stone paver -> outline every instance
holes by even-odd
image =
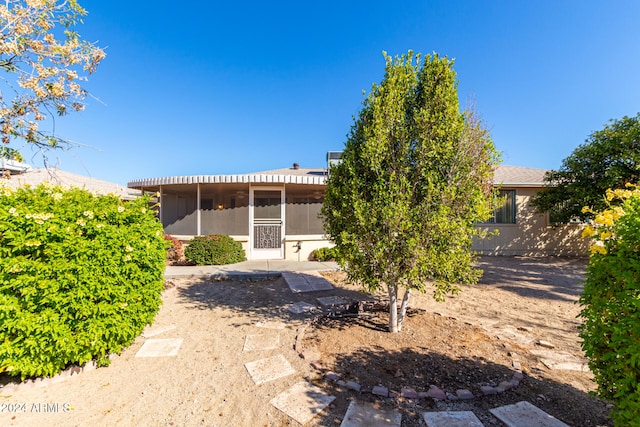
[[[492,414],[503,422],[509,427],[569,427],[569,426],[526,401],[522,401],[515,404],[500,407],[489,410]]]
[[[182,337],[172,339],[150,339],[146,341],[138,351],[135,356],[140,358],[149,357],[159,357],[176,356],[183,341]]]
[[[243,351],[268,350],[275,349],[280,346],[280,340],[279,335],[267,334],[251,334],[246,336]]]
[[[360,402],[352,401],[349,406],[341,423],[340,427],[361,427],[370,426],[383,427],[385,426],[400,427],[402,418],[402,414],[396,411],[377,408],[373,405]]]
[[[329,296],[327,297],[321,297],[317,298],[317,301],[324,307],[331,307],[336,306],[343,305],[347,303],[348,302],[341,297],[337,296]]]
[[[245,363],[245,366],[255,384],[259,385],[271,381],[290,375],[294,374],[296,371],[282,355],[278,355],[269,358],[257,360],[252,362]]]
[[[286,328],[286,324],[285,323],[281,321],[267,320],[261,320],[256,323],[255,326],[261,328],[282,330]]]
[[[313,417],[331,403],[336,398],[325,393],[318,387],[304,381],[295,384],[289,389],[279,394],[270,401],[272,405],[298,422],[303,425],[310,421]]]
[[[422,414],[425,421],[428,427],[484,427],[484,426],[472,411],[451,411],[449,412],[426,412]]]
[[[310,312],[315,310],[318,308],[314,305],[306,302],[301,301],[290,305],[287,309],[289,311],[295,314],[300,314]]]
[[[152,328],[146,327],[141,336],[145,338],[150,338],[164,333],[176,329],[176,325],[174,324],[169,324],[171,325],[160,326]]]
[[[287,283],[292,292],[297,293],[331,290],[334,289],[333,285],[328,281],[318,272],[306,272],[302,273],[292,272],[282,272],[282,276]]]

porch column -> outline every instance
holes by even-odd
[[[201,234],[201,192],[200,183],[197,183],[197,198],[196,223],[197,221],[196,228],[196,233],[199,237]]]
[[[159,195],[160,193],[159,200],[160,205],[159,208],[159,219],[164,229],[163,212],[164,207],[163,196],[163,189],[161,184],[159,187]]]

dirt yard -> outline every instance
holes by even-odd
[[[445,303],[435,303],[428,294],[416,296],[401,334],[386,334],[387,313],[372,311],[323,318],[320,312],[295,314],[287,309],[295,302],[314,303],[318,296],[337,295],[349,301],[385,302],[384,294],[373,297],[359,293],[359,288],[343,284],[343,273],[326,274],[336,285],[336,290],[302,294],[292,294],[283,279],[259,281],[239,281],[173,280],[164,297],[164,304],[149,332],[165,331],[152,338],[183,338],[177,357],[135,358],[137,352],[148,338],[139,337],[128,350],[112,358],[111,366],[77,374],[64,381],[41,387],[24,385],[9,393],[0,391],[0,425],[31,426],[121,425],[188,426],[293,426],[300,425],[268,403],[272,398],[301,380],[311,381],[337,398],[308,424],[314,426],[339,426],[350,400],[358,399],[401,410],[404,426],[424,426],[420,412],[438,410],[472,410],[487,427],[503,425],[489,414],[488,408],[526,400],[572,426],[609,426],[606,404],[586,394],[595,388],[589,373],[577,371],[583,363],[577,332],[578,297],[586,260],[571,259],[483,258],[480,265],[486,272],[480,284],[464,288],[459,296],[448,298]],[[422,392],[434,385],[449,393],[464,387],[478,396],[474,400],[454,402],[426,399],[380,398],[368,392],[374,385],[384,385],[397,392],[406,386]],[[282,354],[296,373],[257,386],[248,374],[245,363]],[[324,379],[324,373],[299,356],[300,344],[307,355],[317,351],[322,368],[337,373],[343,380],[359,382],[364,392],[351,391]],[[512,378],[514,359],[521,364],[524,378],[518,387],[494,396],[482,396],[478,388]],[[265,336],[275,344],[270,350],[247,347],[248,336]],[[304,339],[294,349],[297,335],[304,329]]]

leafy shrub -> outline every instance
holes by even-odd
[[[309,258],[312,261],[332,261],[336,260],[337,254],[337,249],[334,247],[325,247],[323,248],[319,248],[314,250],[310,253]]]
[[[165,242],[162,237],[162,227],[148,206],[150,199],[146,196],[126,203],[114,196],[95,196],[81,189],[68,190],[43,185],[33,188],[7,189],[0,184],[0,371],[23,379],[34,376],[52,376],[71,364],[80,365],[96,358],[99,365],[107,365],[109,353],[118,353],[130,344],[146,325],[152,322],[160,306],[165,260]]]
[[[163,238],[170,243],[170,245],[167,250],[166,258],[168,262],[175,264],[180,264],[186,261],[184,253],[184,247],[182,241],[168,234],[164,234]]]
[[[221,265],[239,262],[246,260],[245,253],[240,242],[233,240],[230,236],[217,234],[202,236],[196,236],[191,240],[185,250],[185,257],[191,261],[198,265]]]
[[[640,425],[640,230],[640,188],[630,190],[607,191],[608,209],[595,213],[594,226],[586,226],[583,236],[594,239],[583,293],[579,301],[583,308],[580,315],[585,321],[581,327],[582,347],[589,359],[589,364],[599,388],[599,397],[616,403],[611,415],[614,423],[621,426]],[[615,207],[610,203],[620,198],[623,202]]]

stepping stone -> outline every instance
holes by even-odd
[[[484,426],[472,411],[451,411],[449,412],[426,412],[422,414],[425,421],[428,427],[484,427]]]
[[[174,339],[150,339],[145,341],[134,357],[155,357],[176,356],[183,341],[182,337]]]
[[[347,301],[342,298],[343,297],[335,296],[331,296],[329,297],[323,297],[317,298],[317,301],[324,307],[330,307],[347,304]]]
[[[309,282],[301,275],[298,273],[287,272],[283,272],[282,276],[287,283],[292,292],[297,293],[308,292],[312,292],[313,288]]]
[[[333,285],[318,272],[295,273],[293,272],[283,272],[282,276],[287,283],[291,290],[295,293],[321,291],[334,289]]]
[[[245,339],[245,343],[242,351],[267,350],[279,348],[280,344],[279,335],[267,335],[265,334],[259,335],[247,335]]]
[[[269,403],[303,425],[310,421],[313,417],[329,405],[335,398],[325,393],[318,387],[303,381],[295,384],[289,389],[273,398]]]
[[[346,412],[340,427],[360,427],[371,426],[382,427],[384,426],[401,427],[402,413],[392,410],[383,410],[369,404],[352,401],[351,402]]]
[[[296,302],[298,303],[291,304],[288,308],[287,310],[295,314],[300,314],[313,311],[317,309],[318,308],[314,305],[310,304],[306,302]]]
[[[526,401],[522,401],[515,404],[500,407],[488,410],[489,412],[499,419],[509,427],[570,427],[562,422]]]
[[[170,324],[172,325],[160,326],[152,329],[148,328],[145,328],[145,329],[141,335],[145,338],[150,338],[172,330],[176,330],[176,325],[174,324]]]
[[[263,320],[258,322],[254,325],[257,327],[269,329],[276,329],[281,330],[286,328],[286,324],[285,323],[280,321],[267,320]]]
[[[272,357],[251,362],[246,363],[245,366],[249,374],[256,385],[258,385],[284,377],[295,373],[296,371],[282,355],[278,355]]]

